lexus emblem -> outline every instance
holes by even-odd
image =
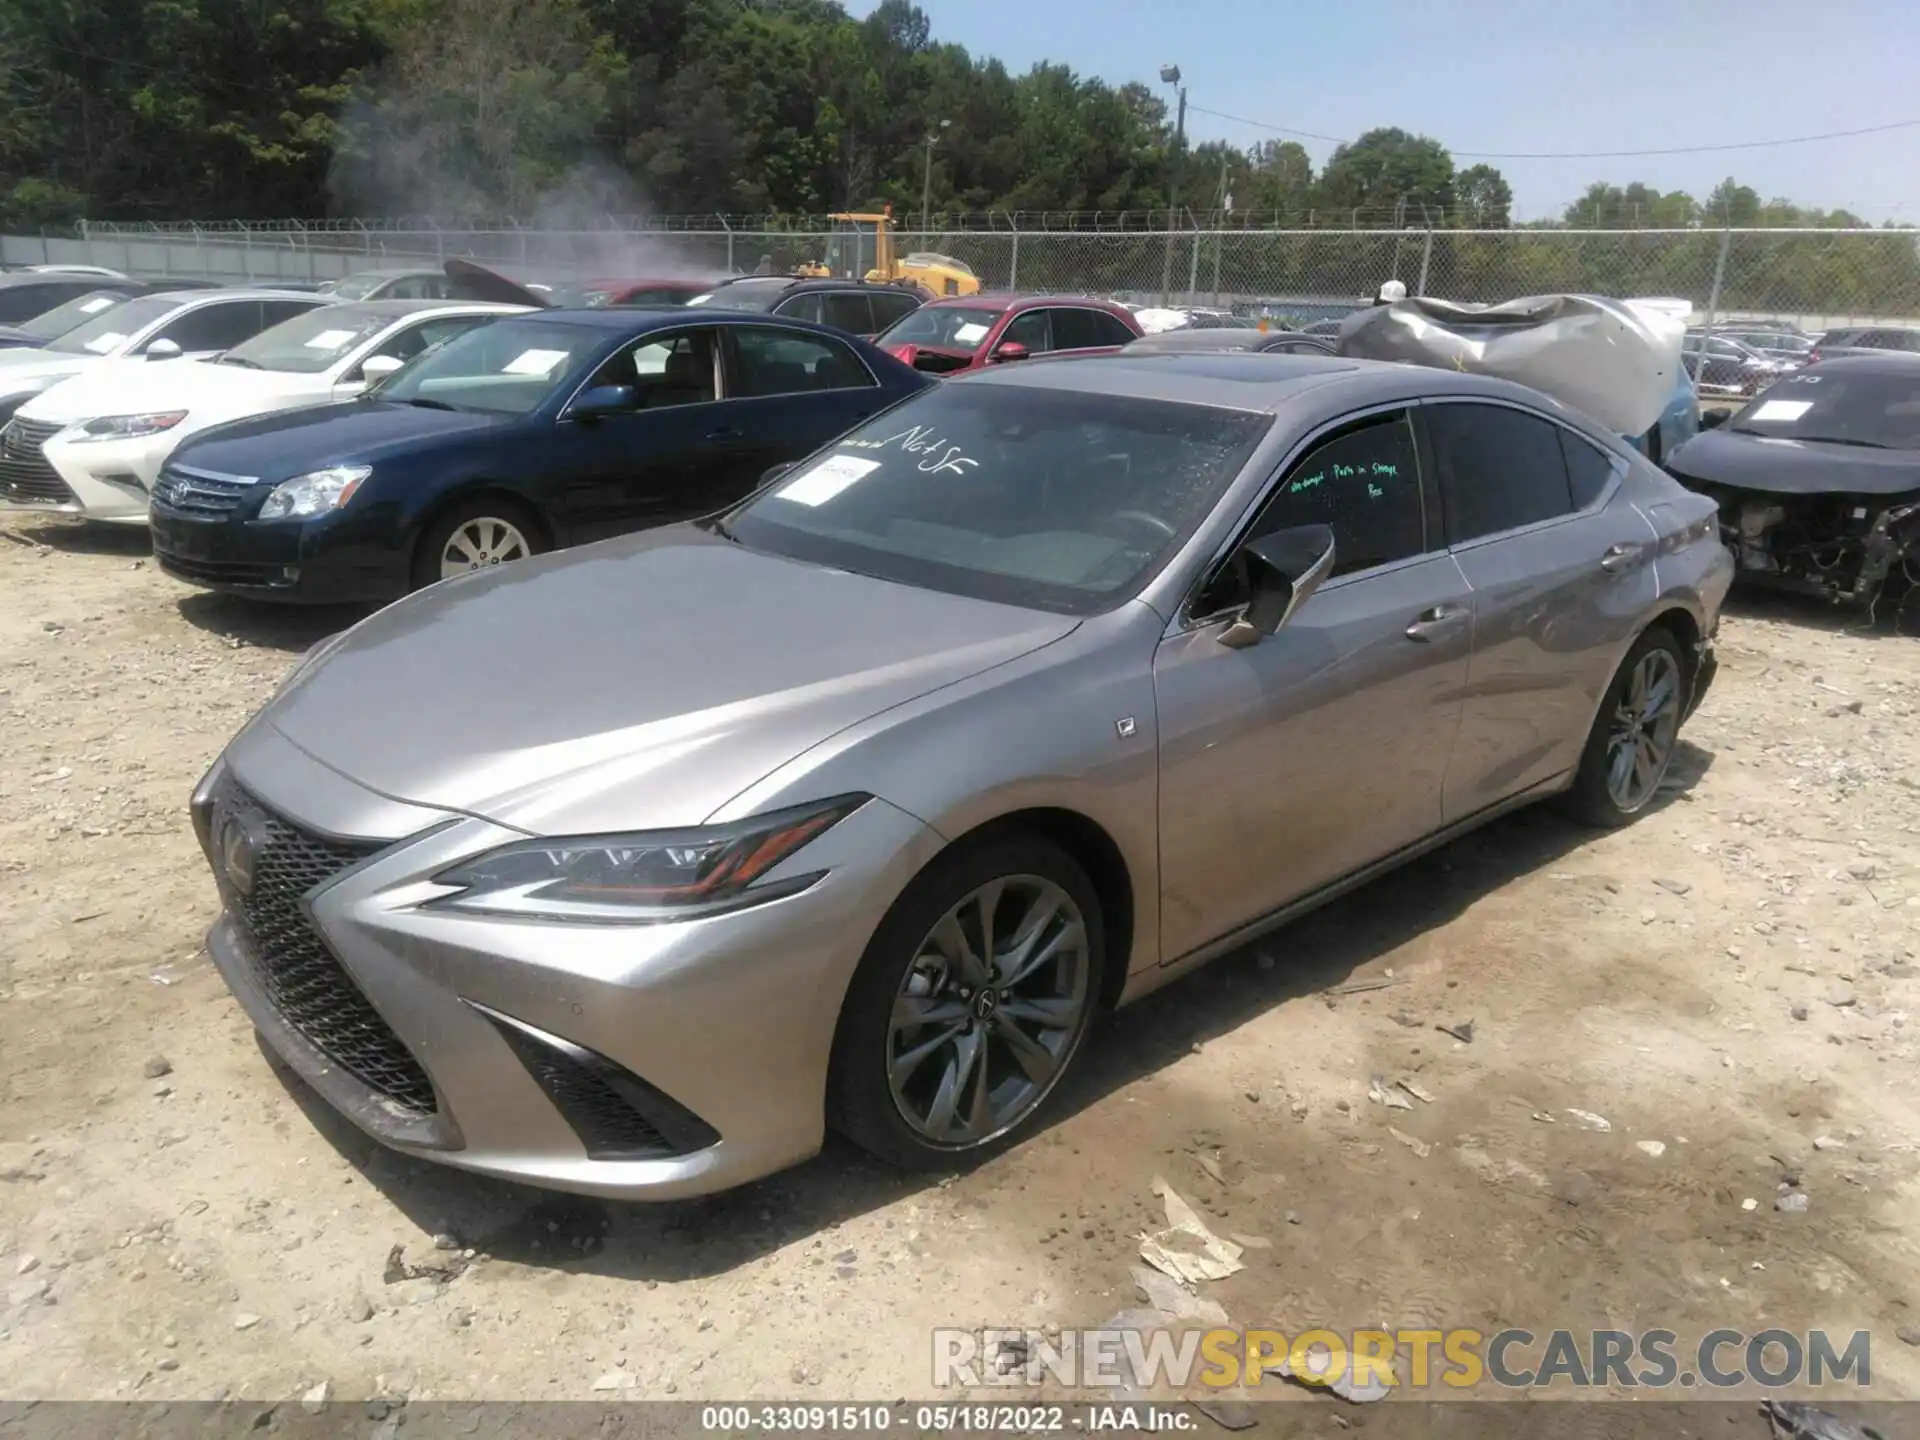
[[[255,850],[253,838],[243,820],[237,816],[229,816],[222,823],[217,836],[219,860],[223,874],[236,893],[242,896],[250,895],[255,879]]]

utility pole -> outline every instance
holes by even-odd
[[[1169,305],[1174,243],[1174,217],[1178,214],[1180,180],[1184,151],[1184,117],[1187,104],[1187,94],[1178,65],[1165,65],[1159,71],[1163,83],[1176,87],[1177,111],[1173,158],[1170,177],[1169,208],[1162,283],[1162,304]]]
[[[925,157],[923,170],[922,221],[921,227],[923,240],[930,227],[930,197],[931,163],[934,149],[941,133],[948,129],[952,123],[950,119],[942,119],[936,130],[930,130],[925,141]]]

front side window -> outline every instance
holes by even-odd
[[[1000,339],[1000,344],[1014,343],[1023,346],[1031,353],[1042,353],[1053,348],[1050,330],[1050,311],[1043,308],[1023,312],[1009,322]]]
[[[1335,535],[1334,575],[1349,573],[1421,554],[1427,549],[1416,445],[1408,413],[1399,411],[1389,415],[1372,417],[1320,443],[1284,476],[1250,531],[1249,539],[1301,525],[1327,524]]]
[[[715,399],[714,334],[709,328],[652,337],[620,351],[601,368],[589,383],[593,386],[619,385],[635,389],[638,409],[654,409],[705,403]]]
[[[148,350],[157,339],[173,341],[184,353],[223,351],[257,335],[267,324],[260,301],[250,300],[208,304],[184,313],[167,324],[147,342]]]
[[[1209,514],[1272,422],[1268,415],[1199,405],[1021,387],[954,383],[931,388],[867,422],[725,519],[733,538],[753,548],[924,588],[1070,614],[1091,614],[1135,593]]]
[[[1566,515],[1574,508],[1567,470],[1556,425],[1544,419],[1502,406],[1473,403],[1442,403],[1424,407],[1423,415],[1430,438],[1450,543],[1460,543]]]

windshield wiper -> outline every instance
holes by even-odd
[[[706,529],[720,538],[736,544],[742,543],[737,535],[726,522],[724,516],[714,516],[696,523],[702,528]]]
[[[219,359],[218,363],[233,365],[256,369],[265,369],[259,363],[247,358],[235,356],[231,354],[223,354]]]
[[[421,408],[453,412],[457,411],[459,407],[441,400],[425,397],[412,397],[396,402]]]
[[[1888,449],[1899,448],[1889,444],[1860,438],[1797,435],[1790,437],[1805,443],[1825,443],[1865,448]]]

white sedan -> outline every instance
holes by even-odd
[[[484,303],[398,300],[322,305],[262,332],[213,359],[162,366],[118,364],[61,382],[22,405],[0,437],[0,498],[24,507],[130,524],[146,522],[149,494],[164,460],[187,438],[213,426],[279,411],[350,400],[410,359],[473,326],[526,307]]]

